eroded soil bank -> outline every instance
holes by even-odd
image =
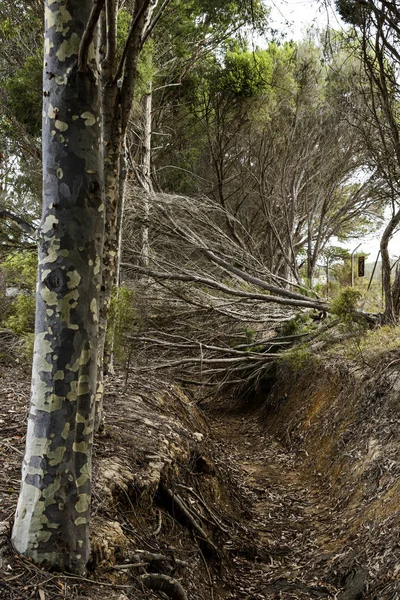
[[[399,494],[400,476],[399,382],[393,357],[388,357],[373,369],[361,369],[337,362],[334,366],[310,361],[297,370],[281,364],[271,393],[258,398],[257,406],[248,405],[232,411],[229,400],[218,410],[199,411],[191,395],[174,386],[161,386],[149,380],[135,380],[126,385],[123,376],[113,379],[106,400],[107,427],[95,443],[92,543],[92,560],[85,578],[70,577],[40,569],[12,552],[7,538],[16,503],[29,388],[27,374],[10,367],[2,367],[0,375],[1,418],[0,455],[3,477],[0,489],[1,531],[0,598],[49,600],[171,598],[199,600],[248,599],[260,600],[321,598],[343,600],[400,598]]]

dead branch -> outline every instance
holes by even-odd
[[[208,556],[218,560],[219,564],[221,560],[221,555],[217,548],[209,538],[205,531],[193,517],[181,498],[171,490],[163,485],[160,485],[159,491],[164,501],[166,501],[167,509],[183,524],[193,531],[197,535],[199,543]]]
[[[214,525],[218,527],[222,531],[225,533],[228,533],[228,529],[222,525],[221,521],[217,517],[204,500],[204,499],[199,496],[194,489],[188,486],[182,484],[178,484],[179,486],[186,490],[198,500],[198,501],[208,513]]]
[[[0,219],[8,219],[17,225],[23,232],[28,234],[32,236],[36,236],[37,232],[36,228],[31,224],[24,219],[5,209],[0,209]]]
[[[163,273],[154,271],[128,263],[121,263],[122,267],[128,268],[133,272],[139,273],[153,278],[156,280],[163,280],[189,282],[201,284],[231,295],[254,300],[259,300],[266,303],[271,303],[296,307],[302,307],[320,310],[328,310],[328,304],[321,301],[315,301],[311,299],[298,300],[290,298],[274,296],[264,294],[247,292],[229,287],[223,284],[201,276],[185,274]]]

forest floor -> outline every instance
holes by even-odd
[[[332,557],[330,543],[338,526],[328,489],[323,489],[321,481],[303,468],[301,455],[288,450],[272,435],[266,431],[258,412],[237,412],[210,415],[214,435],[221,455],[235,473],[237,483],[247,501],[246,534],[232,553],[234,568],[231,573],[236,587],[230,598],[269,600],[280,598],[287,600],[321,598],[336,598],[339,590],[333,583],[328,560]]]
[[[158,565],[149,561],[147,572],[163,572],[182,584],[189,600],[302,600],[311,599],[358,600],[362,598],[400,598],[397,594],[386,596],[364,596],[367,571],[353,556],[339,568],[340,557],[351,554],[346,513],[337,509],[323,473],[314,473],[304,460],[304,450],[290,451],[267,430],[262,410],[210,411],[203,415],[171,386],[169,400],[149,384],[141,396],[120,377],[113,380],[107,406],[109,422],[105,434],[96,441],[94,460],[95,479],[93,503],[93,564],[85,578],[51,573],[14,554],[9,541],[9,531],[17,501],[29,392],[29,376],[20,369],[8,367],[0,370],[0,462],[3,476],[0,485],[0,599],[23,600],[30,598],[41,600],[118,600],[169,597],[145,588],[143,584],[144,571],[129,573],[125,565],[142,561],[144,556],[166,556]],[[166,496],[171,488],[194,520],[201,523],[206,537],[202,540],[192,526],[192,520],[179,513],[177,505],[168,506]]]

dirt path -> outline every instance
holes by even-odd
[[[333,555],[329,550],[332,540],[328,532],[334,520],[329,496],[312,482],[310,475],[302,471],[300,458],[286,450],[264,430],[262,423],[256,415],[225,414],[213,416],[211,420],[215,437],[220,440],[218,448],[233,470],[237,484],[247,499],[246,514],[240,538],[233,548],[228,548],[235,568],[232,574],[235,584],[235,590],[229,598],[264,599],[283,598],[287,600],[315,598],[341,598],[332,584],[332,576],[324,577],[324,573],[329,572],[329,562]]]
[[[189,400],[176,387],[160,393],[147,380],[139,396],[135,385],[124,393],[124,378],[115,377],[113,392],[107,395],[108,425],[105,434],[97,439],[95,450],[95,477],[92,530],[92,554],[96,568],[84,578],[49,573],[14,553],[9,544],[9,530],[0,531],[0,600],[36,598],[51,600],[77,600],[81,598],[119,600],[160,597],[143,588],[138,571],[113,570],[144,550],[178,558],[182,564],[177,574],[190,600],[304,600],[308,599],[345,600],[398,600],[400,595],[392,595],[393,583],[386,595],[363,595],[365,564],[354,551],[353,541],[344,533],[350,528],[345,513],[334,510],[334,500],[319,483],[325,479],[305,471],[301,456],[289,452],[268,433],[259,414],[212,413],[207,415],[213,436],[209,436],[208,426]],[[0,457],[4,478],[0,491],[0,524],[11,524],[18,494],[21,457],[23,451],[29,388],[28,376],[13,368],[0,370],[0,395],[3,399],[1,416]],[[187,520],[182,523],[156,494],[161,470],[166,481],[204,527],[225,558],[221,573],[214,560],[206,562]],[[115,484],[116,497],[108,498],[111,487],[106,482]],[[354,573],[354,582],[345,580],[347,573]],[[391,554],[396,568],[396,548]],[[122,475],[122,485],[114,474]]]

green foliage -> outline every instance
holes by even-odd
[[[29,363],[31,362],[33,355],[34,334],[35,316],[35,308],[36,302],[34,296],[19,294],[11,303],[8,315],[4,315],[4,319],[0,320],[0,325],[13,332],[22,338],[23,342],[23,358]]]
[[[138,77],[135,86],[135,95],[136,99],[140,99],[145,94],[149,92],[149,85],[152,81],[156,70],[153,62],[154,44],[153,40],[149,39],[144,46],[140,55],[138,63]]]
[[[359,352],[360,341],[368,328],[368,323],[363,317],[355,312],[358,303],[362,297],[362,293],[354,288],[348,287],[338,294],[338,295],[330,304],[331,313],[339,317],[341,324],[341,328],[345,333],[350,334],[354,341]]]
[[[225,64],[223,70],[218,78],[218,85],[234,94],[238,97],[250,98],[255,96],[265,90],[270,84],[273,69],[272,58],[268,51],[243,52],[234,51],[227,51],[225,58]]]
[[[41,51],[36,54],[28,57],[25,61],[24,65],[19,69],[6,81],[5,86],[8,93],[9,106],[19,122],[24,124],[28,132],[34,137],[38,137],[41,131],[42,117],[42,90],[43,68],[43,56]]]
[[[231,43],[234,39],[240,41],[243,37],[242,28],[251,24],[252,28],[262,34],[265,30],[268,11],[262,1],[256,0],[249,2],[241,0],[232,1],[220,0],[173,0],[163,16],[157,31],[158,38],[163,46],[162,51],[163,57],[167,48],[175,59],[192,60],[195,53],[200,49]]]
[[[287,321],[282,325],[280,333],[282,336],[286,336],[297,335],[311,331],[313,323],[311,313],[298,313],[294,318]]]
[[[336,9],[337,9],[342,19],[347,23],[354,25],[358,25],[362,23],[363,19],[363,12],[365,9],[361,2],[357,2],[354,0],[335,0]]]
[[[303,277],[303,283],[299,288],[299,293],[300,293],[304,296],[310,297],[311,298],[315,298],[315,294],[313,289],[312,291],[310,284],[310,280],[306,277]]]
[[[23,252],[13,254],[8,256],[6,260],[1,264],[1,270],[5,273],[8,286],[16,286],[30,292],[35,291],[37,268],[37,256],[36,252],[23,251]]]
[[[244,327],[244,333],[246,337],[246,341],[248,344],[252,344],[254,342],[255,338],[256,331],[255,330],[248,327]]]
[[[309,362],[312,357],[312,354],[308,346],[303,344],[299,344],[282,353],[280,361],[290,366],[290,367],[294,372],[299,371]]]
[[[17,334],[23,336],[34,331],[35,315],[35,297],[22,294],[19,294],[12,303],[12,313],[4,322],[5,327]]]
[[[324,249],[321,253],[322,256],[331,263],[334,261],[342,261],[347,259],[350,257],[350,253],[348,249],[343,248],[339,246],[330,245]]]
[[[359,301],[362,296],[360,291],[350,287],[345,289],[330,303],[330,309],[331,313],[336,315],[344,322],[354,321],[354,312],[357,306],[357,302]]]
[[[133,330],[134,326],[137,321],[137,312],[134,306],[134,295],[133,290],[125,286],[122,286],[113,290],[110,307],[107,334],[107,343],[113,342],[114,352],[116,359],[120,362],[124,362],[128,356],[129,350],[129,345],[126,340],[125,335]]]
[[[2,326],[14,332],[24,340],[24,352],[27,362],[32,359],[33,351],[35,316],[35,307],[36,303],[34,293],[36,280],[37,264],[37,257],[36,253],[25,251],[8,256],[1,266],[3,272],[5,273],[8,286],[15,286],[24,291],[10,302],[7,312],[0,317]]]
[[[117,56],[120,61],[128,36],[131,22],[132,18],[130,13],[122,8],[118,13],[117,26]]]

